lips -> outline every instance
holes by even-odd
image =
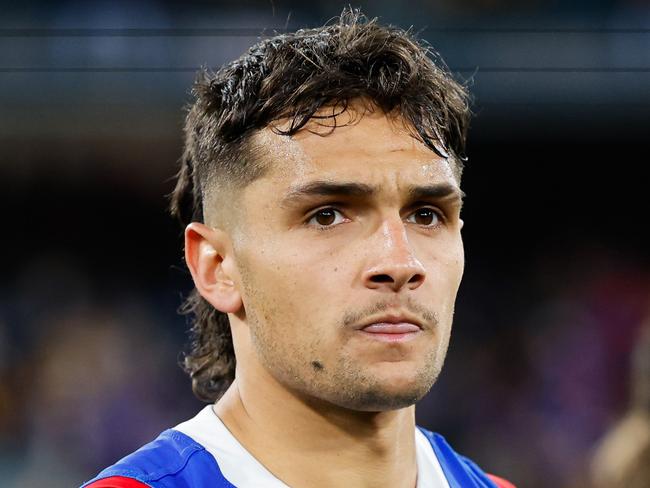
[[[365,322],[360,324],[355,327],[362,337],[376,341],[393,344],[409,342],[419,336],[423,329],[422,323],[414,316],[400,312],[386,313],[368,318]]]
[[[416,332],[424,329],[423,322],[415,315],[411,314],[406,311],[396,310],[391,311],[386,311],[380,314],[367,317],[365,321],[357,324],[354,328],[360,330],[371,333],[400,334]]]
[[[373,323],[366,326],[361,329],[362,330],[369,333],[386,334],[403,334],[421,331],[419,326],[415,324],[407,322],[392,323],[388,322],[379,322],[377,323]]]

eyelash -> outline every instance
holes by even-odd
[[[343,211],[336,207],[332,206],[327,206],[318,209],[312,212],[305,221],[305,225],[313,227],[320,231],[328,231],[337,227],[342,223],[329,225],[309,224],[309,222],[320,212],[326,210],[331,210],[343,215]],[[436,208],[428,205],[421,205],[411,211],[407,216],[407,217],[412,215],[419,210],[424,209],[428,209],[433,211],[439,221],[437,224],[430,226],[421,226],[427,229],[435,229],[446,222],[445,216],[443,212]]]
[[[328,231],[336,227],[341,224],[326,225],[326,226],[318,224],[309,224],[310,221],[316,217],[318,213],[327,210],[331,210],[340,214],[343,216],[343,212],[339,209],[333,206],[327,206],[318,209],[311,213],[307,218],[305,222],[305,225],[315,228],[321,231]]]

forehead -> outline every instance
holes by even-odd
[[[271,128],[265,128],[255,136],[255,141],[269,163],[264,179],[272,180],[276,185],[290,185],[315,179],[358,181],[378,185],[391,185],[427,183],[446,181],[457,185],[450,162],[436,154],[422,142],[412,136],[401,120],[378,111],[359,114],[343,112],[334,119],[314,119],[303,129],[291,137],[276,134]]]

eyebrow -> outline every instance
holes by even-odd
[[[409,195],[412,200],[428,199],[440,199],[449,197],[453,197],[458,200],[462,201],[466,194],[456,186],[446,183],[441,184],[418,186],[412,186],[409,190]]]
[[[369,185],[358,183],[354,183],[323,181],[318,180],[302,185],[295,186],[290,188],[287,194],[282,200],[282,204],[287,204],[306,197],[323,196],[346,196],[360,198],[368,197],[376,193],[376,189]]]
[[[291,187],[283,199],[281,204],[285,205],[305,198],[321,196],[345,196],[357,198],[366,198],[378,193],[378,188],[365,184],[353,182],[335,182],[324,180],[319,180]],[[414,201],[424,199],[441,199],[451,197],[460,201],[465,197],[465,193],[456,186],[448,183],[440,183],[442,184],[424,185],[418,185],[409,187],[408,192],[409,198]]]

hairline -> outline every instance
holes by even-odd
[[[264,127],[255,130],[243,135],[238,143],[239,147],[236,156],[241,159],[248,159],[248,170],[245,178],[232,178],[228,175],[220,175],[218,171],[214,171],[215,162],[202,178],[201,184],[203,205],[203,221],[210,226],[228,229],[232,229],[233,224],[228,218],[222,219],[211,216],[213,208],[219,214],[224,207],[230,206],[232,215],[232,207],[238,208],[237,201],[245,188],[268,173],[277,160],[273,160],[274,154],[266,145],[269,141],[264,141],[263,137],[270,132],[280,137],[293,137],[293,135],[281,134],[274,130],[291,122],[291,118],[286,117],[272,121]],[[308,123],[297,131],[295,135],[308,131],[321,137],[327,137],[340,127],[358,124],[367,113],[371,113],[378,108],[375,104],[368,105],[366,97],[360,97],[352,100],[344,110],[333,115],[325,120],[335,119],[343,114],[354,113],[360,105],[364,111],[356,117],[351,117],[350,122],[340,125],[335,124],[325,133],[315,133],[310,127],[318,120],[324,120],[312,117]],[[384,113],[391,122],[401,123],[409,136],[423,143],[417,132],[410,122],[397,111],[391,113]],[[462,173],[462,165],[455,154],[451,153],[445,160],[449,165],[454,178],[460,188]],[[322,106],[314,115],[318,116],[323,111],[335,109],[339,103]],[[433,155],[437,153],[424,144]]]

